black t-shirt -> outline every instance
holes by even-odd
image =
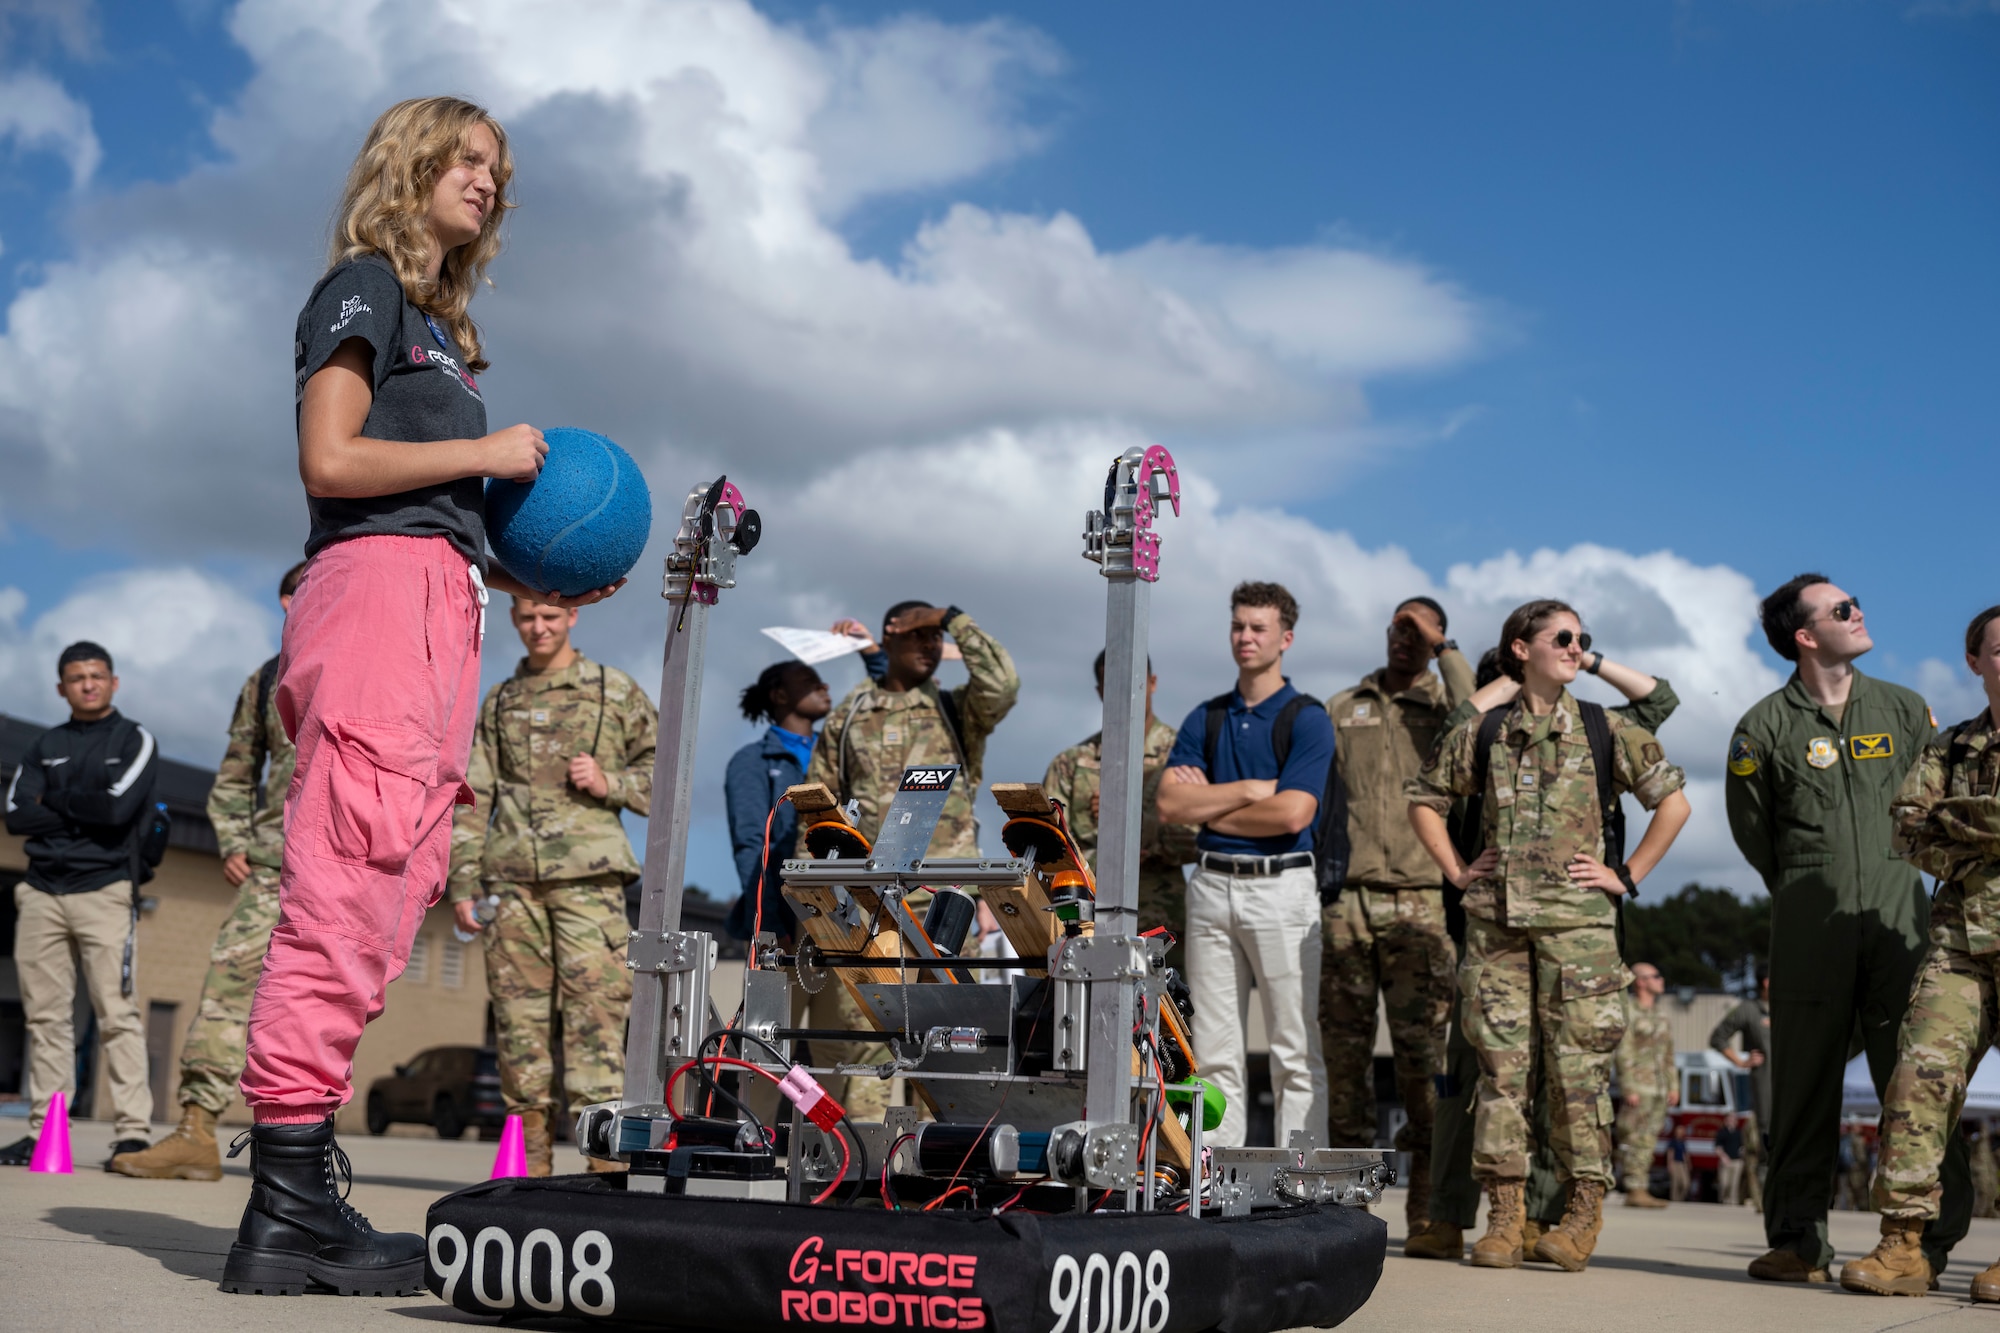
[[[370,254],[339,264],[320,280],[299,316],[295,342],[296,402],[301,409],[305,384],[347,339],[360,338],[371,346],[373,402],[362,432],[371,439],[414,442],[480,438],[487,434],[487,413],[475,380],[463,367],[463,357],[443,323],[430,320],[409,301],[387,260]],[[363,498],[308,498],[311,531],[304,552],[309,557],[332,542],[367,535],[444,536],[484,573],[483,479],[466,478],[392,495]]]

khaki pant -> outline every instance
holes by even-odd
[[[1721,1155],[1718,1160],[1717,1181],[1717,1202],[1727,1206],[1737,1206],[1741,1201],[1739,1195],[1744,1173],[1744,1165],[1741,1158],[1733,1159]]]
[[[29,1040],[30,1133],[38,1135],[54,1093],[61,1089],[72,1106],[76,1100],[74,1010],[77,956],[81,959],[84,979],[97,1022],[118,1140],[148,1138],[152,1108],[143,1025],[135,1000],[120,994],[123,950],[131,928],[132,885],[121,880],[93,891],[64,895],[47,894],[23,882],[14,888],[18,917],[14,950]]]
[[[1193,1040],[1200,1072],[1227,1098],[1221,1126],[1204,1140],[1214,1146],[1243,1146],[1247,1128],[1245,1035],[1253,980],[1261,1001],[1268,1036],[1277,1146],[1288,1146],[1291,1131],[1306,1129],[1323,1145],[1327,1131],[1326,1086],[1319,1018],[1320,979],[1323,945],[1320,904],[1313,870],[1309,866],[1257,878],[1198,868],[1188,884],[1188,980],[1194,1001]]]

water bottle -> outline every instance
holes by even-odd
[[[497,894],[490,894],[473,900],[475,917],[483,926],[489,926],[497,917],[500,900]],[[460,943],[472,943],[478,934],[467,932],[454,923],[453,934]]]

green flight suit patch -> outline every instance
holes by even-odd
[[[1816,737],[1809,740],[1807,748],[1807,762],[1816,769],[1830,768],[1838,760],[1838,750],[1832,739],[1827,737]]]
[[[1857,735],[1849,738],[1850,753],[1855,760],[1888,758],[1894,754],[1893,737],[1889,732],[1869,735]]]

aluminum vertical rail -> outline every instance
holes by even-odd
[[[761,534],[761,520],[745,506],[738,489],[724,478],[690,491],[672,550],[667,556],[663,591],[670,613],[659,698],[659,720],[638,929],[630,947],[679,931],[685,887],[685,867],[708,615],[721,589],[734,587],[734,558],[754,547]],[[635,974],[626,1053],[626,1103],[656,1103],[662,1100],[666,1075],[664,1046],[668,980],[656,971]]]
[[[1159,538],[1150,530],[1158,500],[1169,499],[1179,513],[1177,474],[1165,448],[1132,448],[1117,460],[1108,479],[1105,508],[1087,516],[1085,557],[1095,559],[1107,581],[1106,644],[1094,935],[1099,941],[1136,936],[1143,781],[1143,753],[1147,708],[1147,658],[1151,585],[1158,577]],[[1089,987],[1084,1118],[1094,1124],[1132,1122],[1131,1054],[1135,1004],[1135,977],[1095,974]]]

